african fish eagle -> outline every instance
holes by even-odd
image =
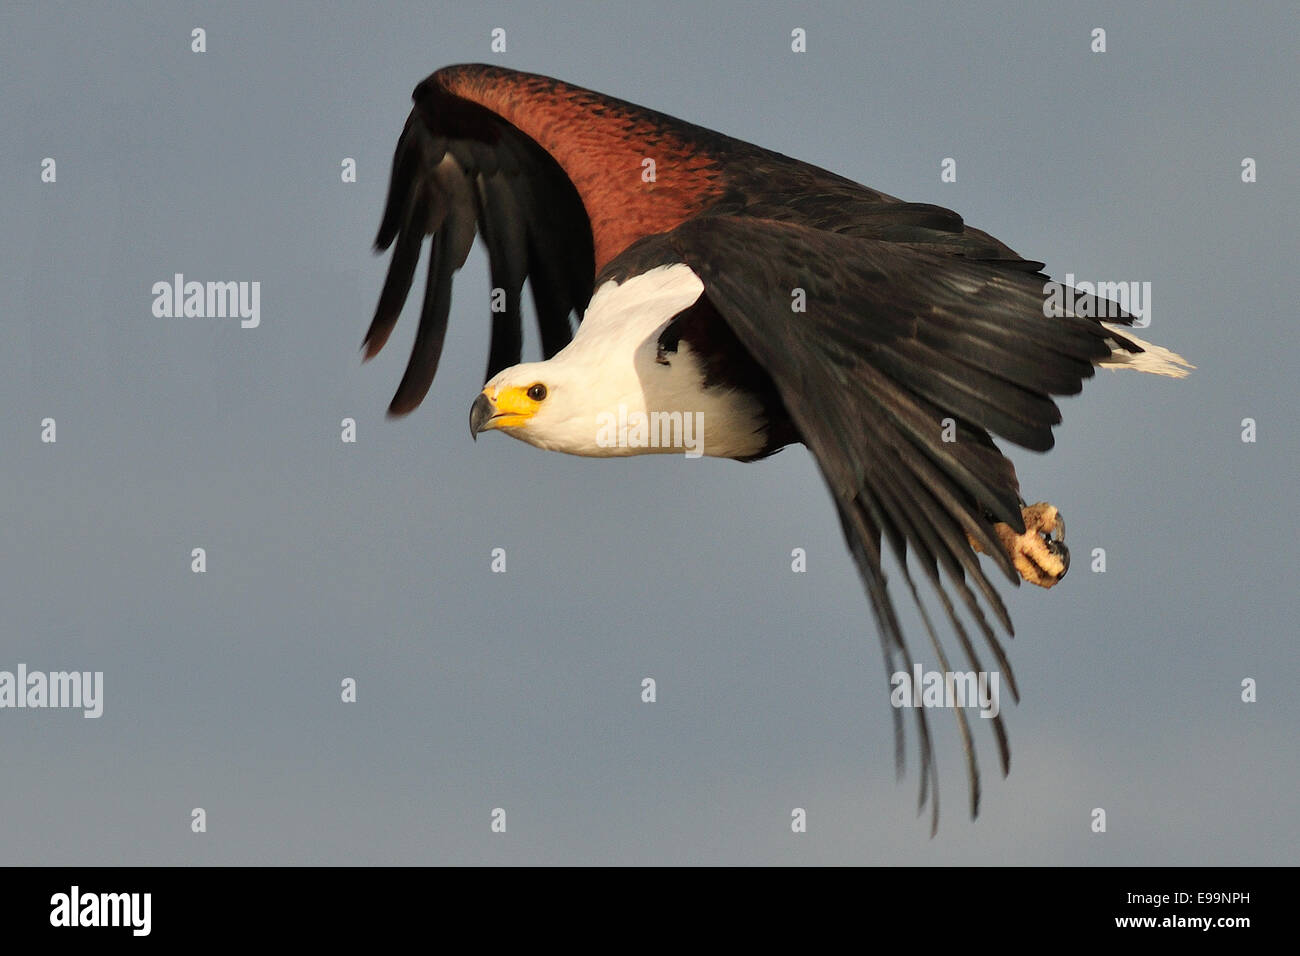
[[[449,314],[452,280],[479,234],[486,247],[494,294],[486,384],[471,406],[471,433],[498,430],[543,449],[595,457],[678,451],[681,447],[607,440],[610,416],[702,416],[704,454],[752,462],[795,442],[806,445],[822,470],[877,620],[888,673],[914,665],[885,582],[882,541],[887,541],[920,612],[940,668],[948,660],[919,596],[907,556],[933,587],[972,669],[985,670],[951,595],[975,622],[1014,697],[1019,695],[1004,649],[983,607],[1010,636],[1012,621],[976,557],[983,552],[1010,581],[1052,586],[1069,567],[1062,520],[1054,506],[1023,501],[1014,467],[993,442],[994,436],[1035,451],[1051,449],[1061,416],[1051,396],[1076,394],[1099,365],[1180,377],[1191,367],[1180,356],[1119,331],[1133,321],[1108,300],[1078,294],[1063,315],[1044,306],[1061,287],[1001,242],[938,205],[902,201],[814,166],[643,107],[550,78],[486,65],[454,65],[436,71],[414,89],[414,106],[397,146],[376,250],[395,249],[364,348],[367,359],[383,348],[407,299],[425,236],[432,236],[427,285],[413,350],[389,413],[403,415],[422,403],[438,367]],[[938,819],[938,795],[925,708],[916,708],[921,766],[920,807],[931,797],[933,831]],[[521,293],[530,283],[545,361],[521,364]],[[978,767],[964,711],[956,708],[974,815],[979,803]],[[1010,752],[999,714],[992,722],[1004,776]],[[894,718],[901,771],[901,713]]]

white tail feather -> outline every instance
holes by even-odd
[[[1111,355],[1107,358],[1094,363],[1099,366],[1113,369],[1128,368],[1143,372],[1177,378],[1185,378],[1194,367],[1180,355],[1169,350],[1140,339],[1125,327],[1102,323],[1108,328],[1145,350],[1140,353],[1133,353],[1113,347]]]

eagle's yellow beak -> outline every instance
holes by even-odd
[[[487,430],[523,426],[535,413],[539,403],[528,397],[524,388],[511,386],[499,389],[486,387],[473,403],[470,414],[470,424],[471,436],[476,439],[478,433]]]

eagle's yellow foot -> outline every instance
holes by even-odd
[[[1020,535],[1003,523],[995,523],[994,528],[1000,543],[1016,569],[1027,582],[1049,589],[1063,577],[1069,568],[1069,552],[1064,541],[1065,532],[1064,523],[1056,507],[1044,502],[1023,507],[1022,514],[1026,531]],[[972,539],[972,544],[977,551],[983,550]]]

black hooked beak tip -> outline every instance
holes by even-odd
[[[495,406],[485,393],[480,393],[472,405],[469,418],[471,436],[475,441],[478,434],[495,413]]]

